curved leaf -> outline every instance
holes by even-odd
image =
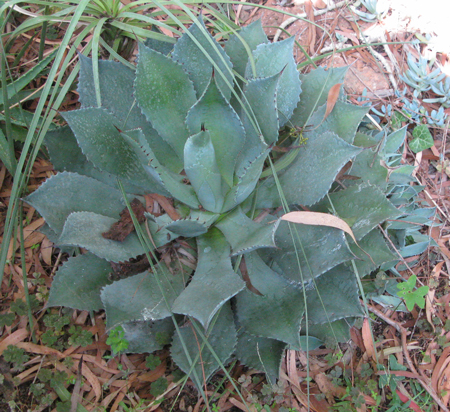
[[[282,72],[277,88],[277,108],[279,112],[280,123],[280,127],[284,126],[292,115],[300,99],[301,87],[301,83],[293,55],[293,48],[296,37],[292,36],[280,42],[264,44],[260,44],[253,52],[256,69],[256,77],[268,77],[276,74]],[[246,78],[250,79],[255,77],[249,62],[246,69]]]
[[[346,245],[344,233],[340,230],[323,226],[312,226],[306,225],[298,227],[281,220],[275,238],[277,249],[266,249],[260,255],[269,267],[289,280],[298,283],[305,283],[318,276],[328,271],[339,264],[354,258],[354,256]]]
[[[106,239],[101,234],[108,231],[117,220],[113,218],[90,212],[74,212],[69,215],[64,226],[63,230],[58,242],[63,245],[76,246],[85,248],[99,257],[114,262],[123,262],[142,254],[146,252],[135,233],[131,234],[122,242]]]
[[[156,192],[158,186],[145,172],[136,155],[123,138],[117,128],[118,120],[113,116],[101,108],[86,108],[69,112],[63,113],[63,117],[67,121],[73,132],[85,156],[98,168],[122,178],[130,180],[135,184],[143,187],[150,192]]]
[[[68,126],[65,126],[48,132],[45,137],[45,144],[49,153],[51,162],[56,171],[64,171],[77,173],[81,175],[91,177],[111,187],[117,188],[117,177],[101,170],[95,167],[86,157],[81,150],[73,133]],[[142,194],[146,191],[132,184],[130,180],[123,179],[123,183],[125,188],[126,193]]]
[[[68,216],[73,212],[79,212],[84,211],[97,213],[112,218],[118,219],[120,213],[126,205],[120,192],[94,179],[74,173],[63,172],[55,175],[46,180],[37,190],[27,197],[24,200],[35,208],[44,218],[52,230],[59,234],[62,230]]]
[[[135,84],[134,86],[136,99],[142,111],[162,138],[171,146],[180,159],[183,159],[183,152],[185,143],[189,135],[185,122],[186,115],[196,100],[194,88],[187,74],[182,67],[171,59],[141,44],[139,44],[139,59],[137,67]]]
[[[240,329],[238,336],[238,340],[236,348],[236,356],[240,363],[248,367],[265,372],[272,383],[274,384],[278,378],[282,359],[287,344],[273,339],[254,336],[245,332]]]
[[[233,75],[231,71],[232,65],[230,59],[223,49],[207,31],[201,17],[198,21],[194,21],[190,28],[188,29],[189,33],[184,33],[176,43],[172,55],[174,60],[182,64],[192,80],[198,97],[202,95],[207,87],[210,77],[213,72],[213,65],[210,61],[207,56],[211,58],[218,67],[216,71],[217,81],[218,86],[222,93],[229,102],[233,85]],[[205,51],[204,53],[193,40],[191,36],[198,42]]]
[[[218,315],[214,325],[209,327],[204,333],[207,340],[214,350],[215,357],[206,345],[204,345],[202,336],[198,332],[197,328],[202,330],[201,326],[197,321],[193,320],[180,329],[180,334],[175,333],[171,349],[171,354],[173,359],[180,368],[187,374],[190,370],[195,358],[197,358],[194,368],[198,380],[192,372],[190,376],[198,387],[202,386],[203,382],[207,382],[214,372],[227,363],[234,351],[237,339],[237,335],[233,319],[233,315],[229,304],[225,304]],[[188,353],[186,355],[181,342],[182,338]],[[216,356],[220,360],[219,364],[216,358]],[[192,323],[196,323],[197,329]]]
[[[85,254],[69,258],[58,270],[53,280],[47,305],[47,307],[58,306],[64,306],[80,310],[86,310],[90,311],[104,309],[100,296],[101,289],[112,282],[109,277],[110,272],[112,271],[111,264],[105,260],[97,257],[89,252]]]
[[[229,246],[221,233],[216,229],[211,229],[208,233],[197,238],[198,249],[198,262],[196,271],[191,282],[176,300],[173,306],[173,312],[192,316],[199,320],[202,325],[207,328],[213,317],[223,305],[245,287],[245,283],[240,278],[233,270],[231,263]]]
[[[237,34],[233,34],[225,44],[225,51],[230,58],[233,65],[233,68],[240,76],[245,77],[245,71],[249,57],[249,53],[256,49],[257,46],[263,43],[268,43],[267,37],[262,27],[261,19],[259,19],[254,22],[241,28]],[[246,42],[245,46],[243,42]]]
[[[356,277],[352,270],[344,265],[339,265],[315,279],[306,292],[307,298],[307,305],[308,319],[311,324],[324,324],[345,318],[352,317],[360,317],[365,316],[359,299],[359,295]]]
[[[393,219],[401,214],[399,210],[395,208],[385,195],[378,187],[367,184],[359,184],[338,192],[330,193],[329,196],[333,206],[331,207],[329,199],[325,199],[317,205],[314,209],[318,211],[325,212],[331,208],[335,210],[337,215],[349,224],[357,240],[362,238],[378,225],[389,219]]]
[[[294,346],[300,346],[300,325],[305,309],[302,290],[294,287],[267,266],[256,253],[246,255],[246,266],[253,286],[257,288],[264,296],[260,296],[246,289],[236,297],[236,311],[240,324],[246,332],[256,336],[270,338],[285,342]]]
[[[304,75],[300,75],[300,79],[302,83],[302,91],[300,97],[300,102],[294,112],[290,120],[295,126],[304,127],[307,121],[315,110],[326,103],[326,102],[329,91],[335,84],[343,82],[347,67],[333,68],[326,70],[320,67]]]
[[[258,125],[264,140],[267,145],[275,143],[278,139],[279,121],[277,107],[277,89],[282,71],[272,76],[264,78],[250,79],[244,88],[245,103],[248,103],[248,109],[252,114]],[[246,158],[251,153],[249,145],[253,142],[248,138],[243,153]],[[255,133],[253,126],[249,121],[245,122],[246,130],[250,129],[250,136]]]
[[[311,136],[304,147],[300,148],[298,155],[288,168],[279,176],[279,181],[288,204],[300,204],[308,206],[317,202],[325,196],[335,179],[340,169],[353,157],[359,153],[361,149],[353,146],[342,140],[335,133],[327,132],[319,135]],[[280,206],[281,202],[274,178],[272,177],[265,180],[259,187],[257,197],[257,208],[271,208]]]
[[[184,163],[186,175],[195,191],[202,207],[207,210],[216,213],[220,212],[223,206],[224,198],[222,191],[222,179],[216,159],[215,149],[212,143],[210,133],[206,130],[190,137],[187,141],[184,150]]]
[[[269,224],[265,223],[258,223],[249,218],[245,215],[240,207],[238,207],[228,214],[215,225],[220,229],[225,236],[232,248],[232,255],[234,256],[242,253],[246,253],[259,248],[275,248],[274,236],[278,226],[277,220]]]
[[[194,106],[190,110],[187,116],[186,121],[191,134],[195,134],[201,131],[202,127],[209,132],[214,149],[218,168],[223,178],[230,187],[233,185],[233,179],[236,162],[245,140],[245,132],[242,124],[237,114],[225,98],[217,86],[215,75],[210,81],[204,93]]]
[[[110,329],[120,324],[133,321],[153,321],[169,317],[172,313],[170,307],[184,286],[184,277],[181,271],[174,275],[162,263],[155,267],[157,273],[146,272],[124,279],[115,282],[110,285],[104,287],[101,293],[101,297],[106,313],[106,328]]]
[[[169,343],[173,334],[175,327],[171,318],[167,318],[162,320],[152,321],[135,321],[122,323],[122,327],[125,333],[124,338],[128,341],[129,345],[125,352],[128,353],[151,353],[157,350],[161,350],[165,345]]]

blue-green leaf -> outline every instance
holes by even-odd
[[[156,268],[156,274],[148,271],[125,279],[117,281],[110,285],[104,287],[101,293],[101,298],[106,311],[106,324],[108,330],[122,323],[133,321],[151,321],[162,319],[171,316],[171,311],[170,307],[184,286],[183,273],[172,274],[162,262]]]
[[[184,146],[189,134],[185,121],[186,115],[196,100],[194,88],[187,74],[182,67],[171,59],[140,44],[135,84],[135,93],[136,99],[142,111],[162,138],[172,147],[180,159],[183,159]]]
[[[259,248],[275,248],[274,236],[278,225],[278,219],[270,223],[257,223],[245,215],[240,207],[238,207],[228,214],[215,225],[220,229],[227,239],[232,248],[232,255],[236,255],[249,252]]]
[[[135,233],[131,234],[122,242],[106,239],[101,234],[107,232],[117,220],[113,218],[90,212],[73,212],[68,216],[58,243],[63,245],[83,247],[99,257],[114,262],[123,262],[142,254],[146,252]]]
[[[289,280],[298,283],[305,283],[338,265],[355,257],[348,248],[345,241],[344,232],[338,229],[324,226],[320,226],[302,225],[298,227],[282,220],[275,235],[275,243],[278,249],[266,249],[260,252],[260,255],[269,267]]]
[[[301,148],[295,160],[279,175],[279,181],[288,204],[300,204],[308,206],[314,204],[326,195],[341,168],[353,157],[359,153],[361,149],[353,146],[344,141],[331,131],[317,135],[311,134],[305,146]],[[265,180],[258,189],[257,208],[271,208],[280,206],[281,202],[275,181],[273,177]]]
[[[226,195],[222,212],[227,212],[247,199],[256,187],[259,178],[261,174],[264,163],[271,149],[266,148],[263,152],[259,153],[256,157],[243,163],[242,168],[237,175],[237,182]]]
[[[198,250],[198,262],[196,271],[191,282],[176,300],[173,306],[173,312],[192,316],[199,320],[202,325],[207,328],[213,317],[223,305],[245,287],[245,283],[240,278],[233,270],[231,263],[230,250],[228,243],[221,233],[216,229],[211,229],[208,233],[197,238]]]
[[[190,216],[171,222],[164,228],[178,235],[186,237],[196,237],[206,233],[208,229],[217,219],[220,215],[204,211],[191,210]]]
[[[254,336],[242,330],[239,330],[237,346],[236,347],[236,357],[242,364],[248,367],[265,372],[272,383],[274,384],[279,377],[279,372],[282,359],[287,344],[273,339]]]
[[[267,145],[274,144],[278,139],[278,135],[279,123],[277,107],[277,88],[281,74],[281,72],[269,77],[253,79],[249,80],[244,89],[245,102],[248,103],[248,109],[257,123],[262,134],[263,139]],[[248,153],[251,153],[249,146],[252,142],[248,139],[243,152],[244,156],[248,156]],[[253,125],[247,120],[246,125],[246,130],[251,128],[254,129]],[[254,130],[249,130],[250,135],[257,132]],[[243,116],[247,116],[243,112]]]
[[[314,113],[308,123],[314,129],[313,134],[320,134],[328,131],[334,133],[349,144],[353,144],[356,132],[362,120],[369,110],[369,108],[364,106],[358,106],[342,102],[337,100],[330,114],[323,120],[326,110],[326,105],[319,107]],[[304,135],[305,138],[309,138],[309,133],[305,130]]]
[[[307,309],[309,322],[316,324],[323,324],[350,317],[359,317],[364,315],[359,298],[358,287],[356,277],[351,268],[344,265],[339,265],[315,279],[306,292],[307,298]]]
[[[222,191],[222,186],[223,182],[216,159],[215,149],[212,143],[209,131],[205,130],[192,136],[187,140],[184,151],[184,163],[186,175],[188,178],[197,195],[202,207],[207,210],[215,213],[219,213],[223,207],[224,198]]]
[[[246,78],[249,79],[256,77],[268,77],[276,74],[282,72],[277,89],[277,108],[279,112],[280,127],[284,126],[290,118],[300,99],[301,87],[301,83],[293,55],[293,47],[295,43],[295,37],[293,36],[276,43],[260,44],[253,52],[256,69],[256,76],[254,76],[250,63],[247,64],[246,73]]]
[[[125,333],[124,337],[129,344],[128,348],[124,351],[127,353],[151,353],[157,350],[161,350],[165,345],[169,343],[175,329],[173,321],[170,317],[165,319],[154,321],[135,321],[123,323],[121,325]]]
[[[109,275],[112,270],[110,263],[90,253],[69,258],[58,270],[53,280],[49,298],[47,303],[47,307],[56,306],[64,306],[80,310],[98,310],[103,309],[103,305],[100,296],[101,289],[112,282],[109,278]]]
[[[300,102],[294,112],[290,120],[295,126],[304,127],[307,121],[315,110],[326,103],[329,91],[335,84],[343,82],[347,67],[333,68],[326,70],[320,67],[304,75],[300,75],[300,79],[302,83],[302,92],[300,96]]]
[[[351,228],[357,240],[362,238],[378,225],[389,219],[394,219],[402,213],[392,205],[381,190],[378,187],[363,183],[340,191],[329,194],[329,198],[325,199],[316,206],[314,210],[326,213],[334,210],[337,216],[346,221]],[[329,204],[331,200],[332,206]]]
[[[184,327],[180,328],[180,333],[175,333],[171,349],[171,354],[174,361],[185,373],[189,373],[193,364],[195,373],[191,372],[190,376],[198,387],[202,387],[203,383],[209,379],[215,371],[227,364],[234,350],[237,340],[237,334],[230,305],[227,303],[222,308],[214,324],[209,327],[204,333],[207,340],[214,350],[214,355],[204,343],[198,329],[203,330],[202,326],[196,321],[188,322]],[[185,347],[188,353],[186,354],[184,349]],[[192,324],[195,323],[196,327]]]
[[[194,21],[187,33],[184,33],[175,45],[172,55],[174,60],[182,64],[184,68],[193,82],[198,98],[202,95],[207,87],[210,78],[213,72],[213,64],[207,57],[212,59],[217,67],[215,70],[218,86],[222,93],[229,102],[233,85],[233,75],[231,71],[232,65],[230,59],[223,49],[213,38],[206,29],[201,17],[198,21]],[[204,51],[199,48],[197,41]]]
[[[134,152],[125,141],[117,128],[119,123],[117,119],[102,108],[86,108],[82,109],[63,113],[63,117],[67,121],[73,132],[85,156],[97,167],[102,170],[113,174],[121,178],[127,179],[151,192],[157,191],[157,186],[146,174]]]
[[[201,97],[189,112],[186,121],[191,134],[199,133],[204,128],[209,132],[214,149],[218,168],[223,178],[230,187],[233,185],[233,179],[236,162],[245,140],[245,132],[239,117],[218,88],[216,81],[218,76],[214,76],[211,80],[204,93]]]
[[[246,289],[236,297],[236,311],[240,324],[247,333],[257,336],[275,339],[285,342],[294,346],[300,346],[300,325],[305,309],[302,290],[291,285],[277,273],[270,269],[256,253],[246,254],[245,260],[247,271],[252,284],[262,295],[258,295]]]
[[[79,212],[84,211],[97,213],[112,218],[118,219],[120,213],[126,206],[122,194],[117,190],[105,185],[94,179],[74,173],[63,172],[55,175],[48,179],[34,192],[24,200],[34,207],[44,218],[53,231],[59,234],[62,230],[68,216],[73,212]]]
[[[262,27],[261,19],[259,19],[254,22],[242,28],[237,34],[233,34],[225,44],[225,51],[230,58],[233,65],[233,69],[241,76],[244,77],[247,64],[252,51],[256,49],[257,46],[263,43],[268,43],[267,37]]]

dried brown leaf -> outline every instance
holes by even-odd
[[[362,336],[365,348],[366,348],[367,355],[373,359],[376,363],[376,358],[375,349],[372,336],[370,323],[368,318],[365,318],[363,322],[362,331]]]
[[[339,97],[340,89],[342,85],[342,83],[337,83],[330,88],[327,99],[326,111],[322,123],[327,118],[332,111]]]
[[[323,226],[333,227],[342,230],[351,236],[355,243],[357,243],[354,235],[349,225],[343,220],[333,215],[325,213],[304,211],[297,211],[295,212],[290,212],[282,216],[281,219],[287,221],[294,223],[310,225]]]

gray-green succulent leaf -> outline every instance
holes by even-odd
[[[105,310],[107,329],[122,326],[131,352],[151,352],[170,344],[173,361],[200,387],[217,370],[233,358],[250,367],[265,371],[272,382],[277,378],[284,349],[312,350],[325,343],[348,340],[350,326],[362,315],[357,278],[369,275],[381,267],[393,270],[399,258],[390,248],[391,243],[406,257],[427,247],[416,223],[430,222],[430,211],[420,215],[415,200],[421,188],[410,184],[414,180],[411,167],[401,164],[397,151],[405,141],[406,129],[375,134],[363,126],[368,109],[347,103],[342,88],[330,114],[326,108],[331,87],[342,83],[347,68],[318,69],[299,75],[294,57],[295,37],[271,44],[258,21],[229,36],[229,41],[218,43],[199,18],[174,45],[151,41],[140,44],[136,70],[114,61],[98,61],[98,76],[90,59],[80,55],[81,68],[78,89],[82,108],[62,114],[68,125],[48,133],[44,140],[57,174],[24,199],[42,215],[47,223],[43,229],[60,248],[73,255],[57,270],[47,306],[66,306],[81,310]],[[282,212],[307,210],[335,215],[349,224],[359,244],[335,227],[296,224],[280,220]],[[103,235],[129,218],[129,206],[136,198],[141,215],[120,242]],[[145,265],[120,277],[115,269],[137,261]]]

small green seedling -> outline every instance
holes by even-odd
[[[125,332],[122,327],[120,325],[111,330],[111,331],[106,341],[107,344],[111,346],[111,349],[114,355],[116,355],[121,352],[128,348],[129,344],[129,343],[125,338]]]
[[[408,310],[411,312],[415,304],[422,309],[425,307],[425,296],[429,290],[429,286],[423,286],[416,289],[415,288],[417,277],[415,274],[406,281],[398,284],[397,286],[398,290],[397,295],[404,300]]]

